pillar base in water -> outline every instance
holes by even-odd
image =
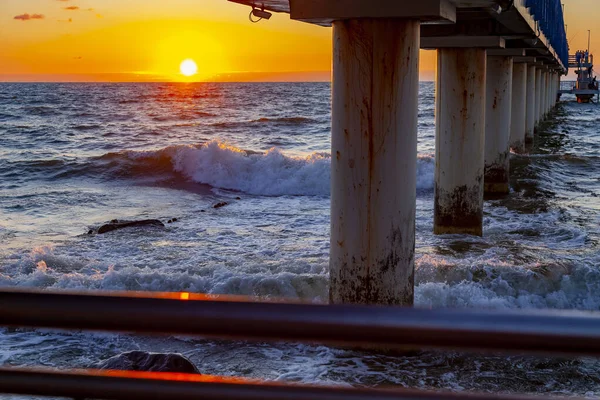
[[[509,179],[508,175],[504,169],[498,169],[492,172],[490,170],[486,170],[486,174],[484,184],[484,195],[501,195],[508,194],[510,191]]]
[[[482,203],[483,195],[481,188],[480,183],[468,189],[466,186],[457,188],[450,192],[446,192],[442,190],[436,190],[435,198],[434,234],[466,234],[482,236],[483,231],[482,227],[483,213],[482,207],[472,207],[474,205]]]

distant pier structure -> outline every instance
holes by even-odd
[[[562,6],[558,0],[228,0],[255,7],[254,17],[265,16],[265,11],[290,13],[291,19],[324,26],[333,26],[330,301],[334,303],[413,305],[414,275],[419,49],[437,49],[438,57],[436,84],[436,151],[434,229],[436,234],[465,234],[482,235],[484,194],[501,195],[509,192],[509,151],[524,152],[526,143],[532,141],[536,126],[545,119],[556,103],[561,76],[567,72],[569,58]]]
[[[563,94],[572,94],[576,96],[578,103],[590,103],[596,95],[600,101],[600,92],[598,83],[594,72],[593,55],[589,53],[589,44],[588,46],[588,50],[584,51],[580,50],[574,54],[569,56],[569,67],[574,69],[577,79],[572,87],[568,89],[560,89],[558,94],[559,98]]]

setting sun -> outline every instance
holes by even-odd
[[[187,59],[183,61],[182,61],[180,65],[180,72],[185,76],[189,77],[196,74],[198,70],[197,64],[192,60],[191,59]]]

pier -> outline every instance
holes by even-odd
[[[483,195],[506,195],[509,191],[509,155],[511,147],[517,152],[524,152],[526,144],[531,143],[537,126],[546,119],[556,103],[559,79],[569,68],[569,56],[562,7],[559,0],[424,0],[417,2],[350,0],[329,1],[307,0],[228,0],[266,12],[289,13],[291,19],[333,28],[331,238],[330,273],[330,302],[338,303],[413,305],[414,274],[417,136],[418,110],[419,49],[435,49],[438,53],[436,84],[436,148],[434,233],[483,235]]]

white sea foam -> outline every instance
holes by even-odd
[[[182,271],[163,266],[159,268],[131,266],[117,266],[56,255],[51,247],[42,247],[34,250],[0,272],[0,285],[62,289],[125,290],[146,291],[188,291],[198,293],[227,294],[282,298],[296,298],[321,302],[327,300],[328,280],[325,265],[311,266],[304,262],[288,263],[280,266],[253,264],[242,259],[202,267],[195,270]],[[536,264],[515,266],[494,255],[494,251],[490,250],[481,256],[463,260],[447,259],[442,256],[423,255],[417,259],[416,273],[415,304],[420,307],[449,308],[490,308],[501,309],[524,308],[542,308],[596,310],[600,309],[600,273],[594,263],[600,260],[590,260],[585,265],[571,266],[559,264],[542,266]]]
[[[193,270],[183,271],[164,265],[158,268],[147,266],[128,266],[114,265],[93,260],[78,260],[68,256],[56,255],[52,247],[40,247],[23,256],[16,262],[0,269],[0,286],[9,286],[77,290],[134,291],[164,291],[169,292],[188,291],[194,293],[226,294],[281,298],[299,298],[325,301],[326,295],[327,280],[322,266],[311,266],[303,262],[287,263],[284,268],[278,268],[246,262],[243,258],[226,263],[216,263],[212,265],[199,267]]]

